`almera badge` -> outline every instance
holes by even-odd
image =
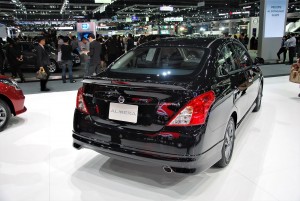
[[[138,107],[137,105],[133,105],[114,103],[110,103],[109,114],[109,119],[121,121],[133,123],[137,123],[138,111]]]

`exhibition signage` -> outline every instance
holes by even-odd
[[[112,0],[95,0],[95,3],[112,3]]]
[[[160,9],[160,11],[172,11],[175,9],[171,6],[161,6]]]
[[[183,17],[168,17],[163,19],[165,20],[163,21],[168,22],[172,22],[176,21],[181,22],[183,21]]]
[[[285,29],[286,15],[287,9],[286,4],[286,0],[265,0],[265,22],[264,37],[267,38],[281,37],[284,35]]]

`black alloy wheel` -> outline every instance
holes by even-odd
[[[235,123],[233,117],[230,117],[229,121],[227,125],[225,133],[223,146],[222,151],[222,158],[214,165],[222,168],[227,166],[230,162],[232,155],[234,147],[235,131]]]
[[[46,66],[48,67],[50,73],[53,73],[57,71],[58,69],[58,65],[56,61],[52,59],[49,61],[51,61],[50,65]]]

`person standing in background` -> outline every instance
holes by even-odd
[[[79,44],[79,43],[76,37],[77,36],[72,36],[71,39],[71,45],[73,53],[77,54],[78,56],[79,54],[79,50],[78,52]]]
[[[66,83],[66,68],[68,68],[69,76],[70,83],[74,83],[77,81],[73,80],[72,65],[73,67],[72,56],[72,47],[73,46],[69,45],[69,39],[68,37],[64,37],[63,42],[64,40],[64,44],[60,46],[62,47],[61,48],[62,56],[61,55],[62,77],[63,83]]]
[[[82,55],[84,63],[85,71],[84,76],[87,76],[88,74],[88,70],[90,63],[90,55],[89,57],[86,53],[90,51],[90,47],[89,49],[90,44],[87,38],[83,37],[82,36],[81,42],[79,46],[80,50],[80,54]]]
[[[246,48],[247,49],[248,49],[249,39],[246,33],[244,39],[244,44]]]
[[[134,40],[132,34],[128,34],[127,45],[127,52],[134,48]]]
[[[277,53],[278,60],[277,61],[279,64],[280,62],[280,56],[283,52],[283,62],[281,63],[285,63],[287,50],[287,42],[286,38],[287,40],[286,36],[283,36],[281,44],[281,47]]]
[[[37,40],[37,42],[40,44],[36,46],[37,56],[37,66],[40,70],[42,67],[45,71],[47,75],[46,79],[42,80],[41,78],[40,83],[40,87],[41,91],[49,91],[51,90],[46,87],[49,77],[50,77],[50,73],[48,68],[47,66],[51,64],[50,59],[48,54],[45,50],[44,47],[46,43],[45,38],[43,37],[38,37]]]
[[[3,49],[2,50],[3,47],[1,42],[0,43],[0,70],[2,75],[6,74],[5,73],[4,64],[5,59],[5,55]],[[3,38],[0,38],[1,41],[2,39]]]
[[[61,52],[61,46],[64,42],[63,41],[63,36],[59,35],[61,36],[58,36],[57,48],[59,52],[60,50]]]
[[[292,65],[293,64],[293,60],[296,55],[295,56],[296,50],[295,52],[296,48],[296,40],[295,35],[296,34],[292,33],[290,38],[287,41],[287,48],[289,52],[289,65]]]
[[[117,39],[115,35],[113,37],[106,41],[106,42],[108,57],[108,65],[109,65],[115,61],[120,55],[121,49],[120,44],[119,44]]]
[[[106,68],[106,61],[105,56],[107,51],[106,50],[106,46],[102,37],[100,39],[99,37],[99,42],[101,45],[101,53],[100,57],[101,61],[100,68],[101,66],[101,71],[104,71]]]
[[[100,67],[101,57],[100,59],[101,51],[101,44],[97,41],[96,40],[95,35],[91,33],[90,35],[89,33],[88,39],[90,43],[90,49],[88,53],[87,51],[87,55],[90,56],[90,65],[88,69],[88,73],[87,76],[92,76],[95,72],[96,74],[100,73]]]
[[[7,48],[6,56],[9,64],[12,71],[12,76],[14,79],[17,75],[18,74],[21,80],[21,82],[25,82],[25,80],[23,74],[21,70],[21,66],[23,63],[23,57],[20,46],[17,45],[13,39],[9,38],[7,40],[9,44],[9,45]]]

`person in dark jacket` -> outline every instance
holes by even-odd
[[[277,61],[279,64],[280,62],[280,56],[283,52],[283,62],[281,63],[285,63],[287,50],[286,47],[287,49],[287,37],[285,36],[283,36],[281,44],[281,47],[277,53],[278,60]]]
[[[108,61],[108,65],[109,65],[115,61],[120,55],[121,49],[121,47],[115,35],[113,37],[108,40],[107,41],[106,45],[107,47]]]
[[[134,40],[132,34],[130,34],[128,35],[127,44],[127,52],[131,50],[133,47],[134,49]]]
[[[90,49],[88,53],[87,51],[87,55],[90,56],[90,65],[88,69],[88,74],[86,75],[90,76],[94,74],[95,72],[96,74],[100,73],[100,69],[101,57],[100,59],[101,51],[101,45],[96,39],[95,35],[93,34],[89,34],[88,39],[90,43]]]
[[[72,68],[73,64],[72,59],[72,47],[69,43],[69,39],[68,37],[64,37],[63,39],[64,43],[65,44],[61,45],[61,50],[62,54],[61,58],[62,62],[61,61],[62,69],[62,77],[63,83],[66,83],[66,68],[68,68],[69,76],[70,83],[74,83],[77,81],[73,80]]]
[[[10,66],[12,72],[12,76],[14,79],[17,75],[18,74],[21,80],[21,82],[25,82],[25,80],[23,74],[21,70],[21,66],[23,63],[23,57],[20,46],[17,45],[13,39],[9,38],[8,39],[9,46],[7,48],[6,54],[8,62]]]
[[[5,73],[4,63],[5,59],[5,55],[3,49],[2,43],[0,41],[0,70],[2,75],[6,74]]]
[[[47,66],[51,64],[50,59],[48,54],[45,50],[44,47],[46,43],[45,38],[43,37],[38,37],[37,40],[38,44],[39,43],[36,47],[37,59],[37,67],[41,69],[42,68],[44,69],[47,74],[47,76],[45,80],[42,80],[41,78],[40,83],[41,91],[49,91],[51,90],[46,87],[50,74],[49,70]]]

